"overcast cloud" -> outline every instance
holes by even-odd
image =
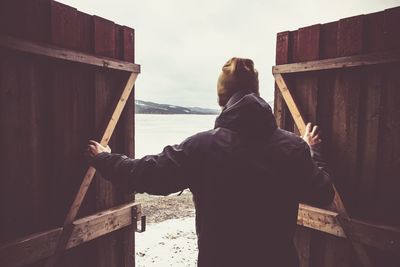
[[[142,71],[136,85],[136,99],[186,106],[195,106],[217,108],[216,97],[216,81],[221,67],[231,56],[252,58],[259,72],[261,95],[268,100],[272,100],[274,83],[271,73],[271,68],[274,64],[276,33],[281,31],[292,30],[309,25],[333,21],[346,17],[380,11],[400,4],[400,0],[302,0],[274,1],[204,0],[200,1],[190,0],[160,0],[156,1],[136,0],[60,0],[64,3],[90,14],[95,14],[113,21],[118,24],[126,25],[135,29],[136,39],[136,62],[142,65]]]

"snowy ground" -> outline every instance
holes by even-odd
[[[181,196],[154,197],[145,194],[137,196],[136,200],[142,204],[144,213],[148,218],[147,232],[136,234],[136,266],[141,267],[166,267],[170,266],[197,267],[197,239],[195,231],[195,226],[194,209],[190,191],[186,190]]]
[[[194,220],[193,216],[188,218],[167,220],[156,224],[148,225],[146,232],[136,235],[136,261],[138,267],[153,267],[176,266],[195,267],[197,262],[197,238],[195,233]]]

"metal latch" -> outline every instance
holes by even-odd
[[[138,204],[132,208],[131,212],[132,224],[136,223],[136,229],[135,231],[139,233],[142,233],[146,231],[146,217],[145,215],[141,215],[141,205],[140,203]],[[140,217],[140,228],[138,227],[138,223]]]
[[[145,232],[146,230],[146,217],[144,214],[142,217],[141,215],[140,224],[140,229],[137,228],[139,227],[136,227],[136,232],[141,233]]]

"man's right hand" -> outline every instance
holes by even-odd
[[[303,136],[302,137],[305,142],[310,146],[316,145],[322,142],[322,141],[319,134],[319,129],[317,125],[314,125],[313,128],[311,123],[308,123],[306,126],[305,132]]]

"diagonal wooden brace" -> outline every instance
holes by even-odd
[[[141,204],[133,202],[129,202],[118,206],[78,219],[74,220],[69,227],[68,231],[71,231],[71,235],[66,245],[65,250],[75,247],[128,226],[136,226],[141,217]],[[14,240],[4,243],[0,243],[0,266],[15,267],[29,266],[38,261],[53,255],[56,249],[60,235],[64,231],[62,226],[56,228],[33,234]]]
[[[275,81],[293,118],[296,125],[299,130],[300,134],[303,135],[305,131],[306,124],[303,116],[302,116],[300,111],[283,77],[281,73],[273,73]],[[372,263],[367,253],[362,245],[358,243],[354,242],[350,239],[354,250],[363,266],[368,267],[373,267]],[[348,217],[348,214],[341,197],[336,189],[335,185],[334,187],[335,195],[333,204],[336,211],[344,217]]]
[[[63,224],[63,230],[59,238],[55,252],[46,262],[45,266],[50,267],[54,266],[56,262],[58,257],[62,252],[65,248],[67,244],[70,237],[71,231],[68,231],[69,227],[75,219],[80,208],[84,198],[96,172],[95,168],[89,167],[85,175],[78,191]],[[102,132],[102,136],[100,141],[100,145],[107,146],[126,103],[126,102],[129,97],[135,83],[138,73],[132,72],[129,77],[120,95],[119,96],[114,109],[107,121],[107,124]]]

